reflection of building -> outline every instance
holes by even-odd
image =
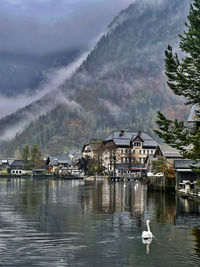
[[[136,219],[138,225],[141,225],[143,215],[146,205],[146,191],[141,183],[131,184],[114,183],[110,183],[107,181],[102,181],[104,182],[99,182],[90,186],[86,194],[82,196],[83,209],[86,211],[91,211],[94,213],[115,213],[123,211],[127,213],[127,216],[134,216]],[[85,184],[87,187],[87,182]],[[90,184],[91,185],[91,181]]]

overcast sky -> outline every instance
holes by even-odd
[[[126,8],[130,4],[134,2],[134,0],[0,0],[0,52],[20,52],[45,53],[73,47],[86,47],[94,43],[94,41],[102,31],[104,31],[115,15],[117,15],[120,10]]]
[[[105,31],[107,26],[118,13],[121,10],[127,7],[136,0],[0,0],[0,53],[21,53],[44,54],[69,48],[76,48],[88,51],[92,48],[100,34]],[[54,70],[46,74],[47,80],[43,83],[35,90],[34,97],[30,94],[28,88],[25,94],[21,94],[17,91],[15,98],[4,95],[2,90],[0,97],[0,117],[1,117],[16,111],[17,109],[29,104],[33,101],[38,99],[48,91],[54,90],[58,86],[72,73],[80,63],[85,54],[68,66],[64,66]]]

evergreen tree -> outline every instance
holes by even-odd
[[[30,157],[29,145],[27,143],[23,149],[23,152],[22,159],[26,169],[30,168],[29,167],[29,165],[30,161],[29,163]]]
[[[172,47],[168,46],[166,53],[165,64],[166,74],[168,78],[168,85],[175,94],[186,98],[186,105],[191,104],[199,106],[200,104],[200,0],[194,0],[193,4],[190,5],[190,10],[187,23],[185,23],[186,29],[183,35],[180,35],[180,49],[184,52],[184,56],[180,61],[176,52],[174,54]],[[154,131],[167,143],[180,150],[180,151],[184,157],[195,160],[200,159],[200,130],[197,124],[192,128],[188,128],[183,121],[167,119],[161,112],[158,112],[158,118],[157,123],[159,130]],[[197,112],[195,118],[196,116],[197,122],[200,118]]]
[[[31,153],[30,151],[31,157],[31,164],[33,168],[40,168],[41,166],[41,152],[40,152],[37,144],[34,144],[31,148]]]

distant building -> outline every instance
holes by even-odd
[[[156,149],[154,154],[152,155],[148,155],[145,161],[145,166],[147,170],[147,172],[153,172],[154,168],[153,163],[159,159],[157,158],[162,158],[166,161],[173,163],[174,163],[174,160],[181,159],[182,159],[182,156],[179,151],[175,148],[174,148],[167,144],[159,144]]]
[[[84,157],[89,156],[90,158],[94,158],[100,149],[101,152],[102,148],[101,147],[103,139],[90,139],[90,141],[86,144],[83,146],[82,151],[82,156]]]
[[[105,156],[107,151],[107,157],[104,164],[109,171],[111,171],[115,169],[120,172],[129,170],[136,171],[144,168],[145,159],[149,155],[153,155],[158,145],[158,144],[155,140],[145,133],[140,132],[142,131],[134,132],[127,132],[122,130],[120,131],[115,131],[110,134],[103,142],[105,151]]]
[[[81,151],[73,150],[68,150],[66,151],[62,154],[68,157],[72,160],[73,163],[75,163],[79,160],[78,159],[82,157],[82,155]]]
[[[191,168],[191,166],[195,166],[199,168],[200,166],[200,160],[199,160],[196,162],[192,160],[186,159],[183,159],[179,160],[175,160],[174,165],[174,167],[176,171],[176,189],[178,189],[179,185],[185,181],[189,181],[192,185],[197,179],[198,181],[199,177],[197,174],[195,174]]]
[[[10,169],[10,164],[15,160],[11,159],[1,159],[0,162],[0,171],[3,172],[7,172],[8,169]]]
[[[60,155],[62,156],[49,156],[46,161],[46,166],[48,166],[50,172],[54,172],[59,171],[57,170],[61,167],[67,167],[71,166],[73,162],[71,158],[69,156],[65,155]]]
[[[176,159],[181,159],[182,157],[182,156],[179,151],[175,148],[174,148],[167,144],[159,144],[153,156],[153,158],[163,157],[166,160],[172,162]]]
[[[10,170],[11,174],[16,175],[21,175],[26,173],[25,168],[25,166],[22,160],[15,160],[11,161],[9,165],[10,165]]]

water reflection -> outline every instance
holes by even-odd
[[[161,266],[159,258],[161,257],[166,266],[199,266],[200,262],[200,204],[183,199],[170,194],[147,192],[145,187],[139,182],[117,183],[110,183],[106,181],[95,182],[51,180],[14,179],[10,180],[0,179],[0,255],[3,266],[55,266],[141,266]],[[152,223],[152,231],[155,236],[152,240],[144,241],[141,237],[142,230],[146,228],[145,223],[148,218]]]

